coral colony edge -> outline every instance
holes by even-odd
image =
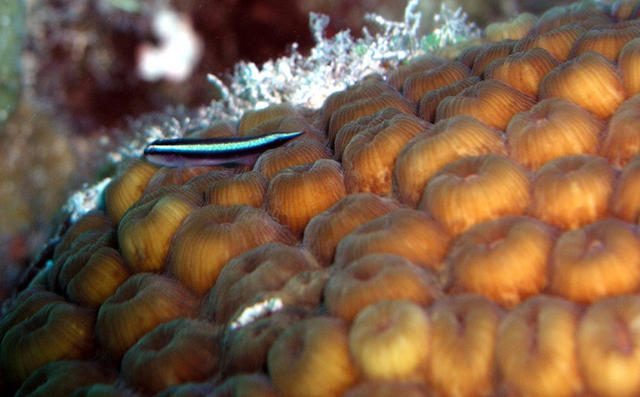
[[[631,396],[640,395],[640,235],[640,2],[636,1],[584,2],[553,8],[539,16],[524,13],[507,22],[490,25],[474,42],[462,48],[448,41],[476,34],[460,12],[444,12],[442,29],[423,40],[415,38],[415,2],[410,3],[403,23],[380,21],[384,35],[367,35],[359,42],[342,33],[324,40],[321,16],[312,18],[318,44],[307,59],[297,53],[259,68],[248,65],[238,69],[230,87],[211,75],[223,98],[207,108],[183,117],[146,117],[133,124],[142,138],[113,156],[124,168],[116,177],[74,197],[70,205],[73,221],[42,259],[46,265],[4,308],[0,323],[0,387],[17,395],[218,396]],[[274,133],[303,132],[261,154],[253,165],[161,167],[141,158],[142,147],[159,138],[218,138],[267,137]],[[333,83],[338,75],[344,86],[312,86],[319,80]]]

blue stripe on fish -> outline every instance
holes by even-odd
[[[205,166],[225,164],[252,164],[260,154],[269,149],[277,147],[290,140],[305,133],[299,130],[298,132],[279,132],[269,133],[257,136],[208,138],[183,138],[156,140],[148,145],[143,152],[146,159],[152,163],[163,166],[171,167],[194,166]]]

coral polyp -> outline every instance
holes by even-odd
[[[609,3],[589,1],[551,9],[539,17],[528,14],[491,28],[473,43],[410,58],[396,68],[368,70],[312,108],[291,102],[255,107],[231,121],[220,118],[222,106],[235,111],[241,102],[228,97],[195,120],[168,122],[165,136],[185,128],[187,137],[260,136],[280,131],[301,133],[292,142],[260,154],[255,164],[167,169],[133,156],[106,188],[102,202],[65,232],[46,266],[7,306],[0,322],[0,388],[27,393],[37,387],[80,393],[119,392],[123,394],[310,396],[636,396],[640,391],[640,340],[636,329],[640,321],[640,153],[638,78],[638,0]],[[60,375],[68,367],[90,374],[61,386]],[[392,25],[382,25],[398,44],[406,37]],[[448,41],[456,30],[449,26],[431,41]],[[382,47],[369,35],[363,53]]]

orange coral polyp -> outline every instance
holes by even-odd
[[[539,35],[528,35],[521,39],[514,47],[514,52],[518,52],[530,50],[536,48],[540,48],[547,51],[560,62],[564,62],[568,59],[571,49],[578,38],[587,29],[577,24],[566,24],[555,28]]]
[[[396,69],[387,74],[387,80],[388,84],[397,90],[402,89],[407,78],[412,75],[433,70],[446,63],[446,60],[429,54],[421,56],[411,59],[408,63],[401,65]]]
[[[187,190],[170,189],[165,195],[161,192],[151,195],[147,201],[139,201],[138,205],[128,210],[118,226],[118,236],[119,246],[123,257],[131,272],[135,273],[162,270],[175,232],[186,217],[200,205],[202,199],[200,195]]]
[[[429,91],[438,89],[444,86],[452,84],[459,80],[461,80],[469,75],[469,68],[465,65],[459,62],[446,63],[436,68],[411,75],[405,80],[403,90],[403,95],[413,102],[418,102],[423,95]]]
[[[12,384],[19,384],[29,377],[29,375],[45,364],[60,360],[71,359],[85,359],[90,357],[95,350],[94,335],[95,312],[67,302],[54,301],[43,306],[32,316],[15,325],[7,331],[0,345],[0,361],[5,379]]]
[[[6,332],[10,330],[13,326],[29,318],[40,310],[44,306],[55,301],[60,301],[64,300],[61,296],[49,291],[33,288],[29,288],[18,294],[10,303],[7,307],[7,311],[0,317],[0,344]]]
[[[175,188],[196,177],[203,175],[208,175],[215,172],[224,172],[225,168],[220,165],[215,165],[213,166],[163,167],[156,171],[152,178],[149,181],[143,193],[145,195],[158,191],[164,188]]]
[[[470,116],[464,115],[459,115],[439,121],[432,129],[421,133],[407,143],[397,157],[394,168],[394,186],[396,193],[401,200],[415,207],[421,199],[425,187],[433,175],[444,166],[463,157],[492,153],[506,154],[502,133]]]
[[[503,313],[498,306],[483,297],[466,295],[450,296],[436,302],[429,310],[430,332],[429,353],[426,360],[425,376],[428,382],[438,394],[446,397],[484,395],[489,394],[494,388],[495,364],[494,358],[497,333]]]
[[[372,78],[355,84],[343,91],[336,92],[328,96],[325,100],[321,109],[318,123],[320,128],[326,131],[329,125],[330,119],[335,112],[343,106],[359,99],[369,98],[378,96],[386,92],[392,92],[395,90],[390,85],[377,78]]]
[[[613,16],[615,16],[617,20],[624,20],[633,18],[637,13],[638,9],[636,0],[623,0],[616,2],[613,6],[611,10]]]
[[[602,19],[607,22],[604,12],[596,7],[588,4],[584,4],[576,3],[577,4],[562,6],[556,6],[544,12],[539,18],[536,24],[532,30],[533,33],[543,33],[560,26],[574,23],[587,24],[590,19],[595,18],[598,22]]]
[[[534,176],[532,195],[531,214],[544,221],[561,228],[574,229],[595,221],[605,216],[610,200],[616,175],[613,169],[604,158],[588,155],[576,155],[557,158],[542,166]]]
[[[91,233],[96,231],[101,233],[110,229],[110,225],[109,218],[101,211],[96,210],[87,213],[75,222],[66,232],[62,239],[56,246],[53,255],[53,260],[56,261],[66,256],[70,255],[70,247],[73,252],[77,249],[77,240],[82,239],[82,235],[88,232]]]
[[[584,391],[584,385],[580,377],[576,350],[577,344],[576,335],[580,312],[578,306],[562,299],[542,295],[529,299],[509,312],[500,325],[497,337],[496,358],[505,389],[519,395],[571,397]]]
[[[373,380],[419,380],[423,377],[422,372],[426,358],[429,353],[430,327],[429,320],[424,309],[414,303],[403,300],[382,300],[365,308],[357,315],[349,331],[349,349],[356,364],[366,379]]]
[[[292,243],[293,239],[289,231],[270,217],[263,210],[244,205],[226,207],[210,205],[194,210],[191,215],[186,218],[175,234],[167,263],[167,270],[168,274],[181,281],[198,296],[203,296],[215,283],[222,268],[234,257],[244,252],[270,242]]]
[[[505,217],[475,225],[459,237],[451,249],[447,260],[451,275],[451,291],[456,292],[465,292],[479,294],[508,307],[512,307],[528,297],[540,293],[547,282],[548,258],[553,247],[554,239],[553,231],[546,225],[534,219],[522,216],[523,217]]]
[[[601,54],[592,51],[588,51],[568,61],[551,70],[541,82],[539,90],[539,97],[543,99],[551,97],[561,97],[573,102],[603,119],[608,119],[625,99],[626,95],[621,78],[615,65]]]
[[[158,325],[176,318],[193,316],[198,302],[197,298],[184,286],[178,281],[165,276],[148,273],[141,273],[131,277],[117,289],[115,294],[108,298],[99,309],[96,324],[96,336],[102,348],[113,358],[119,360],[125,352],[147,333]]]
[[[366,381],[361,383],[345,392],[342,397],[388,397],[392,396],[415,397],[427,397],[430,395],[427,387],[423,382],[409,381]]]
[[[268,180],[272,179],[275,174],[282,169],[297,165],[307,164],[323,158],[330,158],[330,151],[324,143],[314,139],[304,138],[306,139],[298,139],[283,146],[269,150],[264,153],[259,157],[254,166],[254,170],[262,174]]]
[[[454,96],[466,89],[474,85],[480,81],[479,76],[470,76],[446,86],[444,86],[436,90],[433,90],[426,93],[421,97],[418,106],[418,116],[429,122],[434,122],[436,114],[437,108],[443,99],[449,96]]]
[[[309,312],[301,308],[289,308],[261,317],[246,325],[235,329],[227,328],[227,331],[221,339],[220,370],[223,376],[235,374],[260,372],[266,365],[268,352],[272,344],[282,332],[295,323],[311,316]]]
[[[434,279],[426,272],[402,257],[389,254],[370,254],[357,259],[341,270],[332,275],[324,290],[324,297],[327,310],[331,315],[341,318],[350,323],[360,311],[367,306],[376,302],[387,299],[396,300],[407,300],[425,306],[440,295],[441,291],[437,287]]]
[[[617,60],[620,70],[625,90],[628,96],[632,96],[640,93],[640,38],[636,38],[624,44],[626,45],[621,50]]]
[[[48,363],[44,365],[34,372],[22,385],[15,393],[15,397],[32,396],[76,396],[80,394],[75,391],[89,385],[114,382],[116,376],[111,370],[104,368],[99,364],[94,361],[74,360],[65,360]]]
[[[576,154],[596,154],[599,149],[600,137],[605,123],[599,118],[566,99],[558,98],[549,98],[540,101],[528,111],[516,114],[511,120],[506,128],[507,146],[510,157],[531,169],[535,170],[552,160],[559,157]]]
[[[640,393],[640,379],[636,375],[640,370],[640,336],[636,330],[637,319],[640,314],[640,297],[636,295],[629,295],[614,298],[604,299],[590,306],[582,317],[578,327],[577,342],[579,365],[584,380],[589,389],[602,396],[609,397],[631,397]]]
[[[157,393],[171,386],[187,382],[203,381],[215,373],[218,366],[218,350],[216,340],[216,328],[208,322],[182,318],[161,324],[145,335],[124,355],[121,363],[123,377],[128,384],[151,393]]]
[[[600,155],[608,159],[614,167],[619,168],[623,167],[635,156],[640,153],[640,95],[636,95],[623,103],[610,118],[604,133],[604,137],[600,151]]]
[[[464,90],[455,96],[445,98],[440,102],[436,111],[436,121],[462,114],[466,114],[474,117],[494,128],[504,130],[512,116],[519,112],[527,110],[535,104],[535,99],[498,80],[484,80]]]
[[[256,171],[248,171],[248,172],[235,175],[227,179],[223,179],[214,182],[209,185],[205,194],[205,201],[209,204],[213,204],[221,206],[246,205],[258,208],[262,206],[263,200],[267,185],[267,180],[263,175]]]
[[[312,126],[306,118],[300,115],[284,115],[261,123],[250,129],[246,134],[248,136],[254,136],[272,133],[276,131],[283,132],[304,132],[301,136],[293,139],[293,141],[303,139],[311,139],[320,141],[324,141],[324,132]]]
[[[238,255],[227,263],[222,270],[216,284],[204,301],[202,314],[216,323],[222,325],[231,320],[233,314],[243,305],[249,302],[258,295],[280,290],[285,287],[286,283],[296,275],[304,271],[315,270],[319,267],[314,259],[305,250],[280,243],[273,243],[263,245]]]
[[[580,229],[566,232],[559,237],[551,257],[549,281],[549,292],[580,303],[592,303],[606,297],[636,292],[640,287],[640,241],[634,228],[629,224],[614,218],[608,218],[590,224]]]
[[[117,224],[121,219],[124,214],[142,195],[149,181],[158,169],[157,166],[145,161],[133,161],[123,173],[109,184],[105,190],[105,200],[106,212],[112,223]]]
[[[451,238],[434,219],[421,211],[406,209],[399,209],[361,225],[341,240],[336,249],[334,265],[342,268],[351,262],[369,253],[388,253],[403,256],[418,266],[428,269],[440,269],[443,265],[443,258],[447,251]]]
[[[326,211],[317,215],[311,219],[304,232],[303,244],[315,257],[322,266],[329,266],[333,260],[336,247],[340,240],[360,225],[383,215],[398,208],[400,204],[394,200],[378,196],[371,193],[357,193],[348,195]]]
[[[337,397],[356,381],[356,370],[350,358],[347,335],[348,329],[342,321],[334,318],[319,316],[299,322],[289,327],[278,337],[269,350],[267,363],[270,376],[272,381],[283,397]]]
[[[345,186],[348,193],[365,192],[370,192],[385,196],[390,195],[392,188],[392,174],[397,155],[407,143],[418,134],[431,128],[431,124],[424,121],[414,116],[404,115],[398,115],[377,125],[370,126],[353,137],[346,147],[342,156],[342,162],[345,173]]]
[[[493,154],[465,157],[445,166],[435,175],[431,179],[425,189],[419,208],[430,213],[451,235],[458,235],[478,223],[508,215],[519,215],[523,213],[530,203],[530,186],[529,177],[526,172],[521,166],[504,156]]]
[[[594,51],[601,54],[613,62],[617,60],[621,50],[627,43],[640,35],[640,24],[630,25],[627,21],[615,24],[597,26],[585,32],[576,40],[569,56],[571,58],[576,57],[587,51]]]
[[[361,117],[373,114],[388,107],[393,107],[398,109],[405,114],[415,114],[415,105],[398,93],[394,91],[389,91],[381,94],[375,97],[359,99],[344,105],[337,110],[332,114],[329,126],[327,132],[330,142],[333,143],[337,134],[342,127],[349,122]]]
[[[308,222],[316,215],[328,209],[346,195],[342,166],[336,161],[325,159],[320,159],[313,163],[286,168],[277,173],[271,180],[268,187],[265,200],[265,205],[267,212],[282,224],[288,226],[297,237],[301,236]]]
[[[502,81],[510,86],[535,98],[538,96],[539,84],[542,79],[551,70],[557,66],[559,62],[545,50],[537,47],[525,52],[518,52],[503,58],[495,60],[488,65],[485,74],[485,79],[494,79]]]
[[[66,287],[66,292],[70,300],[87,307],[98,308],[107,298],[115,293],[116,289],[130,277],[130,273],[126,267],[124,261],[119,253],[116,249],[109,247],[101,247],[94,252],[83,267],[79,270],[69,282]]]
[[[299,116],[298,112],[292,104],[285,103],[272,105],[262,109],[245,111],[238,124],[237,130],[237,134],[241,136],[246,136],[249,131],[263,123],[285,116]]]
[[[525,12],[519,14],[507,22],[497,22],[489,24],[485,29],[485,35],[491,42],[498,42],[507,39],[516,40],[521,39],[526,36],[529,31],[533,28],[537,21],[537,17],[531,13]]]
[[[371,128],[371,127],[384,125],[386,121],[393,118],[398,115],[403,114],[398,108],[388,107],[370,115],[361,117],[345,124],[338,132],[334,141],[334,159],[341,161],[344,151],[352,139],[362,131]]]
[[[487,67],[492,61],[504,58],[510,55],[516,42],[513,40],[504,40],[497,43],[491,43],[481,50],[478,53],[474,58],[471,70],[471,74],[479,76],[483,76]]]
[[[637,197],[640,197],[640,157],[636,156],[626,165],[619,177],[614,191],[610,209],[614,215],[625,221],[637,224],[640,220],[640,202]]]

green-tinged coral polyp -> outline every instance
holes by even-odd
[[[136,159],[106,188],[104,206],[80,219],[62,238],[48,268],[10,304],[0,324],[0,386],[22,395],[36,390],[48,396],[105,392],[120,395],[360,396],[637,396],[640,392],[640,343],[636,329],[640,319],[640,153],[638,69],[640,1],[618,1],[608,4],[585,2],[551,9],[538,18],[529,14],[487,28],[484,40],[449,59],[428,54],[381,74],[370,74],[343,91],[332,94],[316,111],[285,104],[246,113],[238,125],[224,124],[224,136],[262,134],[280,130],[306,132],[283,147],[262,154],[254,167],[167,170]],[[59,374],[78,367],[62,388]]]

